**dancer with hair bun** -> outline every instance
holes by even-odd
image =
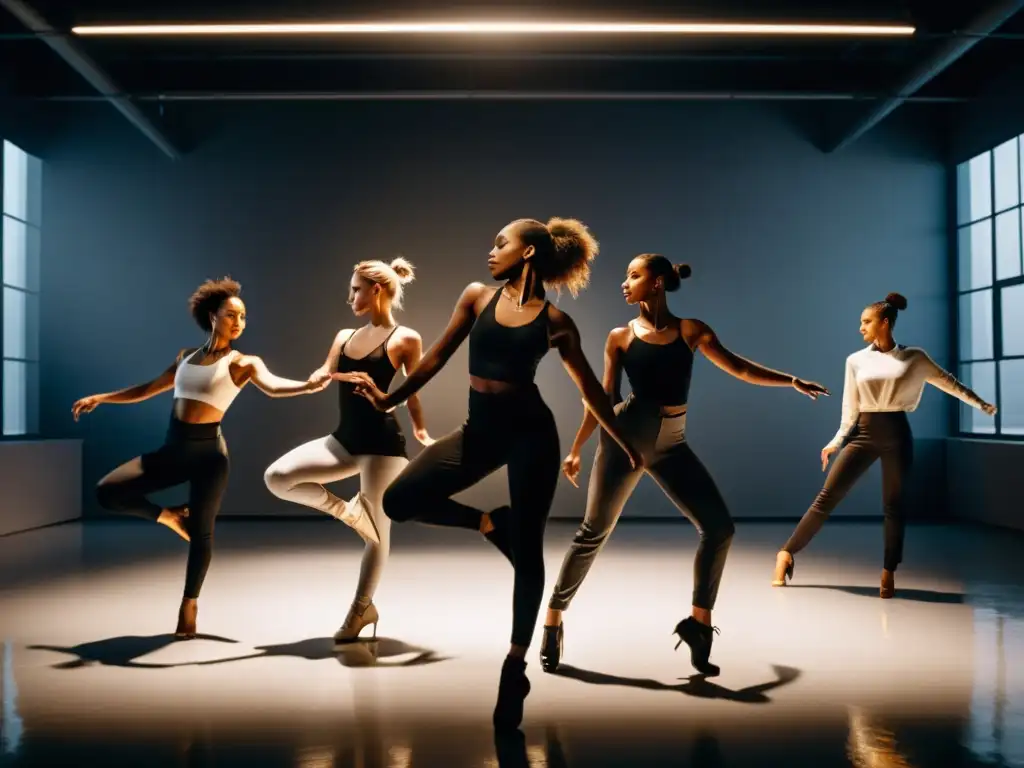
[[[525,654],[530,644],[543,597],[544,581],[543,537],[558,478],[560,454],[555,420],[534,382],[536,368],[551,346],[557,349],[568,372],[597,418],[624,450],[625,460],[640,464],[640,458],[624,440],[614,422],[611,404],[582,352],[579,333],[570,317],[545,299],[545,288],[566,288],[574,295],[585,286],[599,245],[583,224],[576,220],[555,218],[545,223],[531,219],[514,220],[498,233],[487,262],[491,276],[504,284],[496,288],[473,282],[463,290],[447,328],[400,387],[386,395],[376,384],[360,374],[336,374],[343,381],[361,380],[360,391],[382,410],[388,410],[409,398],[437,374],[464,340],[469,337],[469,412],[466,424],[419,453],[384,494],[384,511],[391,519],[478,530],[511,561],[514,571],[512,645],[503,665],[493,720],[498,727],[518,727],[530,685],[525,673]],[[475,484],[501,467],[507,466],[511,505],[486,512],[450,498]]]
[[[923,349],[897,344],[892,335],[899,312],[907,309],[907,299],[897,293],[889,293],[884,300],[865,307],[860,318],[860,332],[868,347],[850,355],[846,361],[841,424],[835,436],[821,451],[822,471],[826,469],[833,454],[839,452],[822,489],[778,555],[772,585],[783,586],[793,577],[795,555],[808,545],[831,513],[875,460],[882,461],[884,528],[884,553],[879,596],[884,599],[892,598],[895,592],[894,573],[902,560],[905,525],[903,486],[913,460],[913,439],[907,415],[918,407],[926,382],[991,416],[996,409],[935,363]]]
[[[278,497],[322,511],[350,526],[366,541],[355,595],[346,617],[333,639],[339,643],[354,642],[365,627],[372,624],[375,637],[379,613],[372,600],[390,552],[390,523],[381,506],[384,491],[408,463],[405,439],[395,414],[378,412],[366,399],[357,395],[353,381],[343,381],[339,386],[340,423],[333,433],[296,447],[272,463],[263,475],[267,488]],[[369,319],[366,325],[357,329],[346,328],[337,333],[323,365],[310,375],[311,381],[336,373],[350,375],[356,372],[371,379],[379,389],[386,392],[399,368],[409,372],[420,362],[423,341],[417,332],[396,322],[392,312],[402,307],[404,286],[415,278],[412,264],[399,257],[389,263],[373,259],[356,264],[351,278],[348,302],[354,315]],[[346,501],[327,490],[323,484],[341,480],[359,473],[361,490],[355,498]],[[425,445],[431,444],[418,398],[412,396],[407,400],[416,438]]]
[[[629,263],[622,289],[627,304],[639,304],[639,316],[626,326],[611,330],[605,345],[604,386],[614,403],[618,428],[643,454],[643,467],[632,466],[628,458],[602,431],[590,478],[585,518],[564,561],[550,600],[540,655],[544,670],[555,671],[563,654],[564,632],[562,617],[614,528],[628,498],[644,473],[650,474],[674,504],[697,528],[701,538],[695,557],[691,616],[677,623],[674,631],[689,647],[693,666],[703,674],[716,675],[720,669],[709,661],[714,631],[711,616],[734,531],[733,521],[712,477],[686,442],[685,427],[688,397],[695,351],[699,350],[715,365],[742,381],[761,386],[790,387],[813,399],[829,393],[821,385],[768,369],[738,356],[724,347],[710,326],[696,319],[681,319],[670,314],[665,293],[676,291],[691,272],[686,264],[673,265],[664,255],[642,253]],[[580,469],[580,451],[598,424],[593,413],[588,408],[569,454],[563,462],[563,471],[575,486]],[[631,394],[622,402],[620,389],[623,370],[630,382]]]
[[[220,423],[241,389],[250,381],[271,398],[319,392],[331,382],[326,372],[303,381],[285,379],[272,374],[260,357],[239,353],[233,346],[246,327],[246,308],[241,298],[241,286],[229,277],[205,281],[192,295],[188,304],[194,320],[209,337],[203,347],[181,350],[175,361],[153,380],[126,389],[82,398],[72,406],[75,420],[102,404],[126,404],[144,401],[173,388],[174,394],[171,419],[163,447],[130,460],[108,474],[97,484],[97,499],[102,507],[113,512],[132,515],[165,525],[190,543],[184,589],[175,636],[182,640],[196,637],[198,598],[212,557],[214,527],[228,479],[229,458]],[[149,500],[146,495],[184,483],[189,483],[188,503],[165,509]]]

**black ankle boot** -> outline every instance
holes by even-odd
[[[510,507],[506,505],[498,508],[489,513],[493,529],[483,536],[490,542],[514,565],[509,533],[510,517],[512,511]]]
[[[558,667],[564,651],[564,624],[553,626],[544,625],[542,643],[540,651],[540,661],[545,672],[554,672]]]
[[[525,659],[510,657],[506,657],[502,667],[497,700],[493,715],[493,723],[496,728],[507,729],[514,729],[520,726],[523,716],[524,702],[531,689],[530,683],[525,674],[526,664]]]
[[[716,676],[720,674],[720,668],[709,661],[714,633],[720,631],[715,627],[703,624],[692,617],[688,617],[677,624],[673,632],[679,636],[679,641],[676,645],[676,650],[683,641],[689,646],[691,655],[691,664],[698,672],[710,676]]]

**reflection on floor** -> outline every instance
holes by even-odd
[[[404,526],[396,532],[392,559],[376,601],[382,615],[379,638],[336,650],[330,638],[347,609],[360,554],[351,532],[332,521],[223,522],[218,531],[218,548],[201,604],[199,639],[182,644],[171,637],[183,575],[185,547],[164,529],[124,521],[66,526],[0,539],[0,694],[0,765],[293,766],[304,768],[462,766],[870,766],[1024,766],[1024,538],[1003,532],[936,526],[911,527],[894,601],[877,599],[881,525],[833,522],[798,560],[795,584],[783,590],[769,587],[775,549],[787,525],[740,525],[714,617],[721,630],[712,657],[724,670],[716,679],[695,675],[669,632],[687,611],[695,533],[686,524],[622,524],[566,617],[566,662],[555,676],[541,673],[533,647],[527,668],[533,687],[522,732],[496,740],[488,722],[510,625],[511,571],[488,545],[468,533]],[[551,525],[547,553],[549,583],[573,531],[570,525]]]

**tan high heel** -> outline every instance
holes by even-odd
[[[880,599],[889,599],[893,598],[895,590],[894,579],[894,572],[883,569],[881,577],[880,590]]]
[[[359,639],[359,635],[363,628],[369,624],[373,624],[373,639],[376,639],[377,625],[379,618],[379,614],[375,605],[371,602],[360,610],[356,604],[351,607],[344,622],[334,636],[335,643],[340,644],[354,642]]]
[[[380,535],[369,508],[362,493],[358,493],[352,500],[339,500],[341,504],[336,504],[328,513],[347,525],[357,532],[364,541],[375,544],[380,544]]]
[[[787,580],[792,580],[795,565],[795,561],[791,554],[784,550],[780,550],[777,555],[775,570],[772,582],[772,587],[777,587],[786,586]]]

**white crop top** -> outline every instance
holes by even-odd
[[[980,410],[985,401],[933,361],[923,349],[898,345],[888,352],[882,352],[872,345],[849,356],[846,363],[842,408],[841,426],[829,446],[840,446],[856,424],[860,413],[875,412],[914,411],[920,402],[925,384],[928,383]]]
[[[230,375],[230,361],[236,357],[233,351],[211,365],[195,365],[190,362],[193,356],[203,350],[201,348],[183,358],[176,371],[174,382],[174,398],[194,400],[208,404],[222,412],[226,411],[240,391]]]

